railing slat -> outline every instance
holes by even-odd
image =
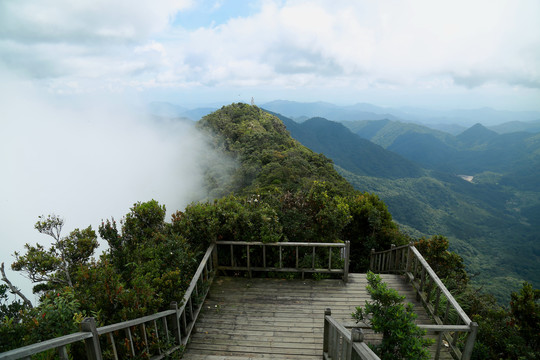
[[[113,332],[111,332],[107,335],[109,335],[109,340],[110,340],[113,352],[113,353],[115,360],[117,360],[119,359],[114,338]]]
[[[328,268],[330,271],[332,267],[331,266],[332,249],[333,248],[329,248],[329,263]]]
[[[133,357],[135,357],[135,352],[132,335],[131,332],[131,328],[129,327],[128,326],[125,330],[129,345],[131,352]]]

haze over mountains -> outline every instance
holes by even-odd
[[[533,132],[540,132],[540,111],[513,111],[495,110],[490,108],[439,110],[405,107],[396,108],[382,107],[366,103],[360,103],[353,105],[341,106],[326,102],[313,102],[309,103],[281,100],[276,100],[259,105],[262,108],[277,113],[299,122],[315,117],[321,117],[326,119],[340,122],[345,121],[378,120],[384,119],[410,123],[416,123],[452,134],[457,135],[478,122],[499,133],[506,133],[518,131]],[[148,108],[150,113],[158,116],[181,117],[197,121],[202,117],[218,109],[221,105],[212,105],[195,108],[189,108],[166,102],[151,102]]]
[[[442,128],[453,129],[447,125],[454,125],[455,134],[477,123],[481,123],[487,127],[509,122],[517,122],[516,127],[523,126],[522,131],[527,131],[528,127],[520,123],[535,122],[531,129],[538,129],[540,122],[540,111],[507,111],[495,110],[490,108],[442,110],[424,109],[408,107],[394,108],[382,107],[364,103],[346,106],[340,106],[323,102],[303,103],[281,100],[277,100],[260,105],[262,108],[281,114],[299,122],[314,117],[321,117],[335,121],[382,120],[380,119],[397,120],[407,122],[414,122],[424,124],[432,128]],[[501,127],[501,131],[508,132],[507,127]]]

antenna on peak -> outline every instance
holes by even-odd
[[[254,106],[255,105],[254,98],[253,96],[251,99],[251,105]]]

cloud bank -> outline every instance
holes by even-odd
[[[135,202],[155,199],[166,206],[169,213],[184,209],[187,204],[205,197],[206,191],[203,186],[204,167],[222,159],[209,148],[204,137],[196,131],[193,125],[172,120],[149,118],[144,111],[128,105],[118,97],[81,96],[60,98],[43,92],[30,84],[11,79],[0,83],[0,93],[2,112],[0,138],[0,162],[2,169],[0,180],[0,217],[3,223],[0,229],[1,261],[5,262],[8,269],[13,260],[11,253],[22,250],[25,243],[51,244],[48,237],[38,233],[33,227],[39,215],[56,214],[65,219],[64,236],[74,229],[92,225],[96,231],[102,219],[113,217],[120,219]],[[25,292],[30,293],[30,285],[18,274],[9,272],[8,276],[16,284],[23,283]]]
[[[289,1],[253,1],[248,4],[208,0],[201,2],[179,1],[140,1],[129,3],[82,0],[75,3],[63,0],[31,1],[6,0],[0,4],[0,48],[4,64],[35,79],[42,79],[50,89],[59,92],[171,89],[260,87],[290,89],[330,88],[377,89],[415,88],[420,89],[446,89],[503,88],[509,91],[518,88],[540,90],[540,23],[538,19],[540,3],[534,0],[489,0],[440,2],[427,1],[337,2],[299,0]],[[188,15],[194,19],[201,17],[201,26],[185,20]],[[207,23],[210,14],[221,21]],[[233,16],[235,6],[242,16]]]

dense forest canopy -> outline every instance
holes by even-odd
[[[280,241],[351,242],[351,271],[364,272],[368,267],[368,256],[371,249],[380,250],[414,241],[434,269],[456,295],[470,316],[481,324],[475,353],[478,358],[525,356],[531,358],[538,355],[538,321],[540,292],[527,283],[519,292],[514,293],[509,307],[502,307],[490,296],[471,286],[461,256],[448,251],[449,241],[443,236],[413,239],[399,230],[386,206],[376,195],[356,190],[336,172],[331,160],[308,149],[292,138],[280,120],[255,106],[232,104],[204,117],[197,125],[200,130],[210,134],[214,145],[233,160],[221,169],[207,169],[208,201],[194,203],[173,213],[170,222],[165,219],[165,207],[154,200],[135,203],[122,220],[105,219],[98,230],[99,236],[108,243],[108,249],[96,259],[97,233],[90,227],[82,230],[76,229],[66,236],[62,233],[63,219],[54,215],[40,218],[36,225],[37,230],[53,238],[52,246],[27,245],[24,253],[17,253],[12,268],[26,274],[35,284],[34,291],[40,298],[35,306],[17,301],[9,303],[5,294],[14,287],[0,286],[0,352],[9,349],[76,331],[84,316],[95,316],[99,326],[147,315],[166,308],[170,302],[180,300],[208,244],[217,240],[276,242]]]

